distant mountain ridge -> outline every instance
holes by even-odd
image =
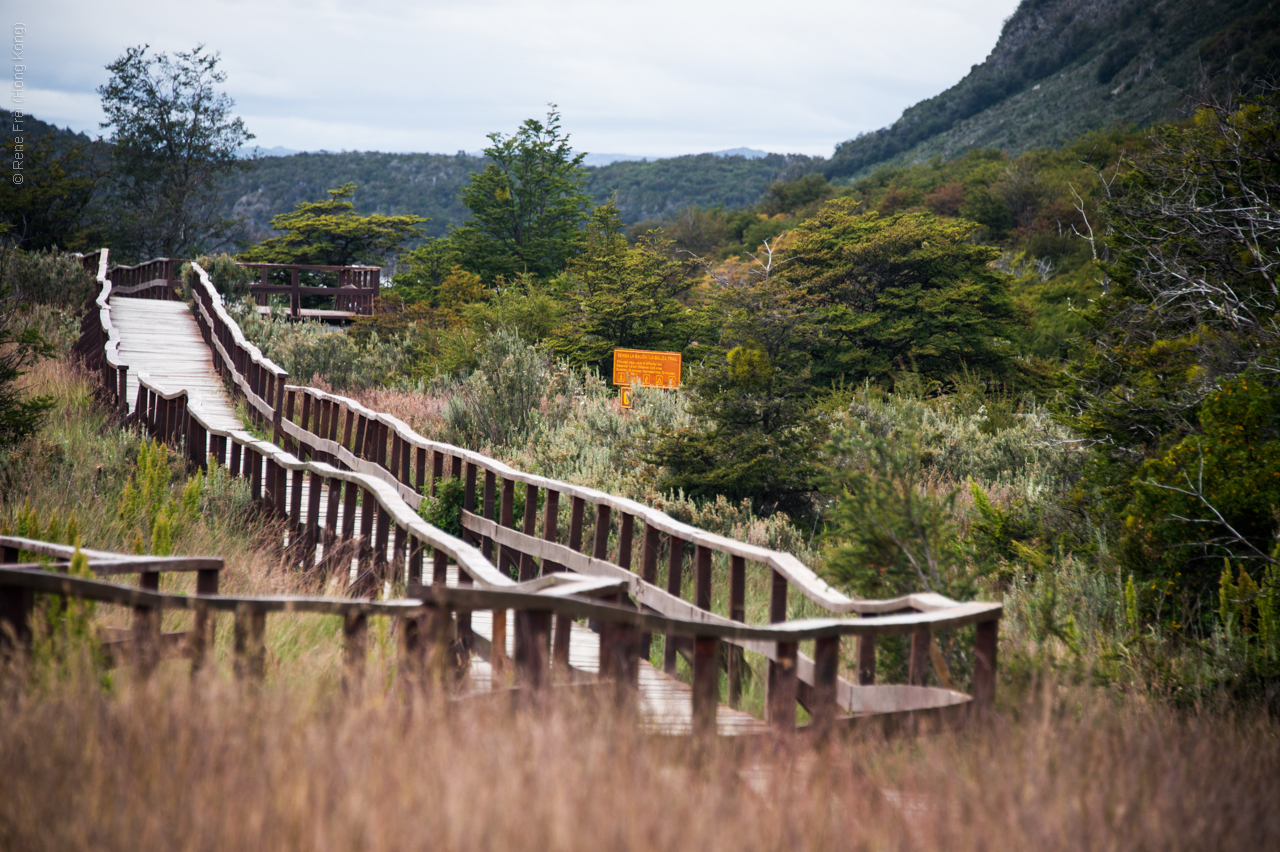
[[[993,52],[952,88],[911,107],[891,126],[841,143],[822,170],[830,178],[850,178],[889,162],[922,161],[937,156],[948,160],[971,148],[991,147],[1016,153],[1036,147],[1053,147],[1089,131],[1118,123],[1142,125],[1178,117],[1186,107],[1186,93],[1222,95],[1248,81],[1280,72],[1280,13],[1272,0],[1024,0],[1006,22]]]
[[[472,173],[484,169],[487,159],[469,154],[392,154],[375,152],[305,153],[260,157],[252,170],[231,176],[222,189],[224,215],[243,217],[251,240],[270,234],[269,220],[300,202],[323,198],[326,191],[350,180],[358,185],[354,200],[358,213],[412,214],[431,217],[424,229],[429,236],[443,236],[450,225],[461,225],[470,214],[459,198]],[[735,150],[652,160],[621,160],[587,170],[587,193],[599,204],[614,197],[627,224],[672,213],[692,205],[742,207],[755,203],[773,181],[797,177],[821,165],[822,157],[770,154],[752,149]]]

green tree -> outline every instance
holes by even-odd
[[[649,458],[667,469],[660,485],[665,489],[682,489],[690,496],[707,499],[722,495],[734,501],[751,498],[756,512],[805,510],[816,473],[817,429],[811,410],[810,347],[817,338],[814,301],[805,288],[794,283],[786,274],[787,261],[780,242],[768,244],[748,264],[733,260],[707,271],[713,283],[708,326],[721,328],[719,341],[689,374],[690,409],[699,424],[660,436]]]
[[[9,187],[0,196],[0,225],[9,226],[4,238],[24,250],[33,251],[58,247],[69,250],[88,249],[92,240],[101,239],[94,226],[93,216],[95,205],[100,199],[105,170],[100,151],[94,145],[78,142],[60,143],[51,135],[35,138],[29,133],[14,133],[5,139],[5,161],[13,162],[19,150],[24,156],[23,183]]]
[[[24,303],[20,298],[21,282],[17,281],[20,250],[0,243],[0,449],[5,449],[26,439],[38,430],[53,403],[51,397],[31,396],[17,382],[29,366],[42,357],[52,357],[55,353],[36,328],[24,322]]]
[[[285,263],[342,266],[360,264],[380,265],[406,243],[423,235],[419,225],[430,220],[416,215],[387,216],[382,214],[358,216],[352,201],[357,185],[349,182],[336,189],[328,190],[329,200],[299,203],[293,211],[277,215],[271,222],[271,228],[285,233],[266,240],[242,253],[239,258],[246,262]]]
[[[805,285],[822,306],[823,338],[816,373],[820,384],[838,380],[881,380],[911,364],[926,376],[945,380],[963,364],[977,372],[996,374],[1008,373],[1013,363],[1010,348],[1002,342],[1022,319],[1010,292],[1010,277],[990,266],[1001,254],[1000,250],[971,242],[977,226],[963,221],[943,221],[928,213],[909,213],[883,217],[875,213],[857,215],[855,201],[837,198],[796,229],[793,250],[797,258],[790,274]]]
[[[568,323],[560,330],[553,348],[575,363],[597,365],[609,376],[612,370],[613,348],[682,349],[687,337],[687,310],[675,297],[689,286],[680,263],[671,259],[670,243],[658,232],[642,236],[634,247],[628,244],[617,208],[611,203],[595,208],[585,230],[581,255],[570,262],[566,278],[574,311]]]
[[[464,264],[490,282],[499,275],[509,278],[527,272],[547,280],[562,269],[582,244],[581,226],[590,207],[590,200],[582,188],[587,175],[581,164],[584,154],[573,154],[568,135],[561,133],[559,114],[553,105],[544,123],[528,118],[512,137],[496,132],[488,135],[492,145],[484,150],[491,163],[481,172],[473,175],[462,196],[472,218],[451,233]]]
[[[1233,108],[1203,106],[1190,122],[1156,129],[1149,154],[1135,160],[1111,185],[1098,238],[1110,255],[1103,293],[1089,308],[1090,340],[1068,367],[1069,391],[1063,417],[1094,447],[1088,487],[1099,497],[1089,503],[1102,521],[1120,517],[1118,555],[1138,577],[1176,578],[1192,594],[1206,594],[1217,580],[1223,557],[1272,561],[1280,503],[1280,361],[1280,304],[1275,276],[1280,264],[1280,165],[1275,154],[1280,135],[1280,95],[1272,92]]]
[[[233,222],[219,215],[221,180],[235,171],[253,166],[237,152],[251,138],[240,118],[230,115],[235,101],[214,87],[225,81],[225,72],[218,71],[219,53],[208,54],[202,45],[184,53],[148,55],[147,45],[130,48],[106,69],[112,73],[108,83],[98,89],[106,119],[101,126],[111,129],[112,154],[111,233],[112,248],[129,257],[188,257],[202,249],[228,243]]]
[[[394,277],[390,295],[406,304],[411,304],[424,301],[435,307],[441,307],[439,300],[441,286],[461,261],[456,246],[450,238],[437,238],[428,240],[400,256],[400,269]]]

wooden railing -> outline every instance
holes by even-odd
[[[221,558],[189,557],[162,557],[147,555],[129,555],[93,550],[80,550],[93,573],[103,576],[138,574],[140,591],[154,592],[159,589],[162,574],[168,572],[197,572],[196,594],[216,595],[219,589],[219,573],[224,566]],[[161,635],[158,614],[147,606],[135,606],[131,636],[114,638],[105,643],[105,650],[116,656],[127,646],[137,661],[145,667],[153,666],[162,639],[169,643],[185,640],[187,652],[196,670],[203,664],[212,629],[205,612],[198,612],[191,632]],[[77,551],[77,547],[11,536],[0,536],[0,562],[10,570],[50,570],[65,575]],[[31,585],[7,585],[0,576],[0,640],[27,644],[31,639],[30,613],[33,605],[33,592],[40,590]],[[19,558],[23,553],[47,558],[48,566],[37,563],[19,564]],[[116,602],[132,605],[128,600]]]
[[[281,384],[270,411],[275,439],[303,456],[371,476],[393,487],[408,506],[417,509],[426,493],[436,493],[443,479],[463,479],[463,537],[504,570],[526,581],[537,574],[536,558],[545,570],[565,570],[627,581],[629,597],[640,607],[671,617],[729,626],[745,621],[745,573],[749,562],[768,568],[771,579],[770,619],[775,623],[787,621],[787,594],[791,587],[830,613],[880,617],[890,613],[916,613],[922,628],[912,632],[908,684],[923,687],[930,662],[931,629],[928,614],[962,608],[979,613],[975,652],[975,672],[989,664],[994,670],[1000,604],[961,604],[931,592],[890,600],[854,600],[827,585],[793,555],[753,546],[685,525],[650,507],[598,491],[522,472],[477,453],[424,438],[398,419],[366,408],[352,399],[307,388]],[[797,666],[802,704],[809,705],[808,688],[816,685],[816,661],[789,648],[747,641],[740,646],[770,658],[770,680],[777,678],[779,667]],[[857,645],[857,684],[840,679],[837,697],[842,707],[856,712],[870,694],[861,688],[875,684],[875,638],[868,632]],[[237,338],[239,330],[217,301],[207,282],[198,292],[197,318],[209,339]],[[719,553],[729,561],[729,618],[712,613],[712,558]],[[741,690],[743,665],[739,654],[728,654],[729,696],[735,705]],[[694,603],[681,599],[684,560],[691,549],[694,569]],[[667,539],[668,584],[665,590],[656,585],[662,537]],[[517,483],[524,487],[524,514],[517,529],[513,513]],[[664,669],[674,673],[679,642],[664,645]],[[570,505],[567,538],[559,529],[559,505],[563,496]],[[590,553],[582,553],[585,521],[594,516]],[[552,651],[560,663],[568,657],[567,629],[557,633],[567,640]],[[268,412],[266,401],[251,402],[264,420]],[[483,476],[483,497],[477,507],[476,486]],[[230,363],[225,354],[217,351],[214,362]],[[540,497],[546,505],[539,520],[537,506]],[[631,571],[636,554],[640,563],[640,573]]]
[[[127,295],[138,298],[181,300],[182,283],[180,275],[181,266],[189,261],[179,259],[159,258],[133,266],[117,266],[110,269],[108,274],[115,295]]]
[[[774,725],[794,726],[797,698],[819,719],[844,711],[858,714],[925,710],[970,699],[951,690],[923,687],[933,631],[975,625],[972,707],[989,708],[994,697],[998,622],[1002,611],[998,603],[959,603],[929,592],[886,601],[854,600],[831,588],[795,557],[707,533],[634,501],[522,472],[474,452],[425,439],[398,420],[340,396],[286,384],[287,375],[245,340],[198,264],[195,313],[218,370],[245,399],[254,419],[271,430],[275,443],[257,440],[249,433],[212,429],[182,391],[167,391],[141,375],[133,418],[154,435],[185,446],[191,465],[225,464],[232,474],[248,477],[254,499],[288,526],[297,562],[315,565],[317,546],[328,560],[359,560],[366,589],[380,589],[387,580],[414,590],[424,581],[424,554],[431,549],[433,588],[444,584],[448,563],[457,563],[459,585],[506,592],[537,577],[571,571],[620,585],[635,618],[624,623],[667,635],[664,666],[673,671],[677,652],[684,651],[693,663],[695,691],[714,688],[721,641],[762,654],[770,660],[767,704]],[[434,493],[450,478],[464,483],[463,539],[452,537],[422,521],[414,511],[426,493]],[[910,671],[907,686],[875,685],[875,644],[877,636],[911,635]],[[769,571],[771,596],[769,625],[745,625],[745,577],[749,562]],[[548,623],[518,615],[515,629],[517,668],[536,681],[542,677],[519,662],[544,660]],[[500,669],[505,665],[505,610],[494,612],[492,651],[475,642],[465,607],[459,609],[457,635]],[[787,622],[787,595],[791,587],[833,615],[856,613],[859,619],[837,618]],[[712,613],[712,559],[721,554],[729,565],[729,618]],[[567,665],[569,622],[576,613],[546,609],[560,619],[550,657],[556,665]],[[857,637],[856,684],[837,677],[842,636]],[[109,306],[98,312],[103,363],[122,371],[113,356]],[[741,653],[728,653],[730,698],[736,702],[742,683]],[[694,602],[681,598],[684,557],[692,550]],[[125,375],[103,372],[107,393],[120,402]],[[665,536],[669,580],[665,590],[655,584]],[[525,511],[517,528],[514,510],[517,482],[525,488]],[[568,502],[568,530],[559,530],[561,498]],[[798,653],[799,641],[815,641],[813,658]],[[638,638],[635,657],[648,656],[648,636]],[[98,303],[106,306],[112,285],[104,279]],[[587,522],[593,521],[590,552],[583,552]],[[363,503],[360,531],[354,528],[356,502]],[[287,477],[292,477],[291,499],[286,506]]]
[[[250,286],[250,291],[260,305],[267,305],[269,295],[287,293],[290,297],[290,315],[295,318],[301,316],[302,296],[319,296],[334,299],[333,310],[364,315],[372,315],[373,301],[380,287],[381,268],[366,266],[336,266],[262,263],[239,263],[241,267],[260,271],[260,282]],[[300,286],[300,273],[329,274],[336,276],[336,286]],[[271,274],[276,271],[288,272],[290,281],[289,285],[273,285],[269,283]]]

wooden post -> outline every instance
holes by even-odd
[[[767,700],[768,719],[771,725],[780,731],[793,730],[796,724],[797,676],[797,643],[779,642],[777,646],[777,661],[771,661]]]
[[[642,580],[650,584],[656,584],[660,541],[660,529],[645,522],[643,533],[641,567]],[[651,656],[652,642],[652,634],[648,632],[641,633],[639,652],[644,659],[649,660]]]
[[[424,543],[417,536],[411,536],[409,540],[408,575],[408,581],[409,585],[421,584],[423,571]]]
[[[355,516],[357,511],[358,485],[353,481],[346,481],[345,485],[343,515],[341,537],[344,542],[349,542],[353,540],[355,535]]]
[[[367,616],[359,613],[347,613],[344,622],[344,689],[349,692],[359,690],[363,683],[364,672],[367,655]]]
[[[118,393],[119,413],[122,418],[128,415],[128,396],[127,385],[128,365],[121,365],[117,367],[118,375]]]
[[[293,422],[295,409],[296,395],[296,390],[289,390],[286,395],[285,404],[284,419]],[[291,451],[300,458],[302,457],[297,443],[286,439],[285,444],[285,449]],[[305,411],[307,403],[305,395],[303,405]]]
[[[496,485],[496,475],[491,471],[486,469],[484,479],[483,510],[483,518],[490,520],[494,520],[494,504]],[[482,541],[482,554],[486,560],[493,562],[493,539],[485,535]]]
[[[402,481],[400,474],[400,465],[402,450],[402,441],[398,433],[391,434],[391,462],[389,468],[393,478],[398,482]]]
[[[231,476],[236,477],[241,476],[242,445],[232,439],[231,443],[229,467],[229,472]]]
[[[352,442],[353,432],[353,424],[355,419],[355,415],[353,409],[347,408],[345,414],[343,432],[341,440],[341,446],[353,452],[355,452]]]
[[[340,480],[330,479],[324,481],[327,486],[327,502],[325,523],[323,539],[325,562],[330,562],[331,551],[336,543],[338,535],[338,520],[341,498]]]
[[[499,525],[506,528],[513,528],[514,492],[515,480],[502,478],[499,514]],[[513,570],[519,577],[519,567],[518,552],[508,547],[500,545],[499,556],[497,567],[509,575]]]
[[[593,547],[593,558],[603,560],[607,559],[607,553],[610,529],[611,507],[605,504],[596,504],[596,518]]]
[[[669,539],[668,585],[667,592],[677,598],[681,596],[683,561],[683,540],[672,536]],[[663,668],[666,673],[673,675],[677,672],[677,651],[675,638],[672,634],[668,634],[665,641],[664,652]]]
[[[431,496],[437,496],[439,487],[444,474],[444,453],[436,449],[433,454],[431,489]]]
[[[250,493],[255,502],[263,501],[262,480],[263,466],[259,455],[256,450],[244,447],[245,462],[250,466]]]
[[[769,660],[767,670],[767,691],[770,698],[770,707],[773,707],[771,695],[778,689],[786,690],[787,684],[779,682],[790,679],[792,691],[791,695],[790,720],[784,727],[794,727],[795,710],[794,706],[795,692],[798,688],[795,684],[795,643],[788,643],[791,649],[790,668],[789,672],[783,670],[783,643],[779,643],[778,648],[779,660]],[[770,624],[786,621],[787,615],[787,581],[784,575],[771,568]]]
[[[634,529],[634,516],[624,512],[620,517],[618,544],[618,553],[616,563],[621,567],[630,570],[632,561],[632,548]]]
[[[393,535],[392,557],[390,563],[393,585],[405,581],[408,564],[407,545],[407,530],[398,523],[393,523],[394,530]]]
[[[916,631],[911,634],[908,681],[910,685],[922,685],[926,684],[929,661],[929,648],[931,637],[929,630]]]
[[[876,676],[876,637],[873,635],[857,636],[857,678],[859,685],[865,686],[874,685]],[[861,618],[868,618],[864,614]]]
[[[979,716],[991,712],[994,707],[996,683],[999,620],[977,623],[976,628],[975,653],[973,680],[973,688],[972,715]]]
[[[292,480],[289,498],[289,532],[292,549],[297,550],[303,526],[301,510],[304,472],[301,468],[292,472]],[[287,476],[286,469],[281,466],[281,472]]]
[[[546,656],[546,649],[549,643],[551,624],[551,613],[544,611],[517,612],[516,622],[515,665],[517,676],[522,686],[536,692],[546,685],[548,666]]]
[[[374,566],[381,566],[382,570],[378,571],[376,576],[381,580],[386,580],[388,560],[387,554],[390,522],[390,512],[379,503],[375,501],[377,513],[376,522]]]
[[[235,672],[238,677],[261,680],[265,673],[265,652],[264,639],[266,612],[237,611],[235,615],[234,628]]]
[[[584,505],[584,499],[573,495],[571,499],[571,509],[569,542],[568,546],[575,552],[581,552]]]
[[[447,576],[448,554],[443,550],[439,548],[433,548],[433,571],[432,584],[444,585],[447,581]]]
[[[815,732],[820,736],[824,736],[830,732],[838,712],[837,695],[837,680],[839,660],[839,636],[817,638],[815,642],[814,667],[814,683],[812,694],[811,723]]]
[[[312,398],[310,394],[304,393],[302,397],[301,416],[301,427],[305,432],[308,427],[311,414]],[[305,442],[297,442],[295,452],[302,461],[307,461],[312,458],[310,448]],[[292,419],[291,415],[288,419]]]
[[[543,535],[544,540],[551,542],[556,542],[558,538],[558,508],[560,492],[548,489],[545,496]],[[541,573],[550,574],[564,569],[557,563],[544,559],[541,568]]]
[[[525,535],[532,536],[536,534],[536,522],[538,486],[527,483],[526,487],[523,524],[522,531]],[[520,581],[533,579],[535,575],[535,566],[532,555],[523,552],[520,559],[519,576]]]
[[[315,565],[315,555],[317,546],[320,540],[320,526],[319,521],[322,486],[323,480],[314,473],[309,473],[307,477],[308,481],[308,495],[304,536],[301,556],[304,566],[304,570],[310,571]],[[297,487],[297,479],[294,486]]]
[[[301,299],[299,289],[299,271],[297,267],[292,267],[291,272],[291,314],[292,318],[296,319],[300,318],[300,313],[301,309],[300,302]]]
[[[193,675],[203,667],[207,649],[214,647],[216,625],[215,612],[210,610],[202,609],[194,613],[194,624],[189,640],[191,659],[191,670]],[[219,571],[215,569],[202,569],[197,572],[196,595],[217,595],[219,588]]]
[[[730,555],[730,587],[729,616],[732,621],[745,622],[745,558],[738,555]],[[727,644],[728,656],[728,697],[730,705],[735,708],[739,706],[741,696],[742,676],[745,665],[742,649],[736,646]]]
[[[274,409],[272,418],[274,441],[278,446],[283,446],[284,437],[281,425],[283,414],[283,404],[284,390],[286,383],[287,375],[281,374],[276,377],[273,401]]]
[[[331,411],[332,405],[330,401],[326,400],[319,400],[319,424],[317,436],[323,440],[327,440],[329,436]],[[327,452],[319,451],[316,456],[322,461],[329,463],[333,463]]]
[[[415,452],[415,473],[414,484],[415,492],[420,495],[424,494],[427,449],[418,447]]]
[[[475,506],[476,465],[468,460],[465,467],[463,503],[463,510],[474,514]],[[478,535],[474,532],[463,527],[463,540],[474,546],[478,541]]]
[[[712,592],[711,572],[712,550],[704,545],[697,545],[695,551],[695,604],[698,608],[709,612],[711,610]]]
[[[692,694],[692,731],[695,739],[706,740],[712,738],[716,731],[716,712],[718,701],[718,678],[719,674],[718,651],[719,640],[714,637],[695,637],[694,644],[693,679]]]
[[[354,443],[351,449],[354,456],[361,459],[368,458],[364,451],[366,428],[367,430],[367,418],[362,414],[356,416],[356,425]]]
[[[374,524],[377,512],[375,499],[370,491],[361,487],[360,528],[360,561],[362,566],[373,557],[373,538]]]

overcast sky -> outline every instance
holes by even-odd
[[[893,122],[905,107],[948,88],[988,54],[1018,0],[794,0],[790,2],[663,0],[627,4],[568,0],[409,0],[157,2],[146,0],[41,0],[11,8],[9,15],[30,28],[26,36],[28,113],[96,136],[101,115],[95,90],[108,79],[104,67],[131,45],[146,43],[160,51],[186,50],[198,43],[221,52],[227,90],[260,146],[306,150],[479,151],[492,131],[512,132],[523,118],[543,116],[548,103],[558,103],[575,149],[592,152],[666,156],[741,147],[829,156],[836,143]]]

